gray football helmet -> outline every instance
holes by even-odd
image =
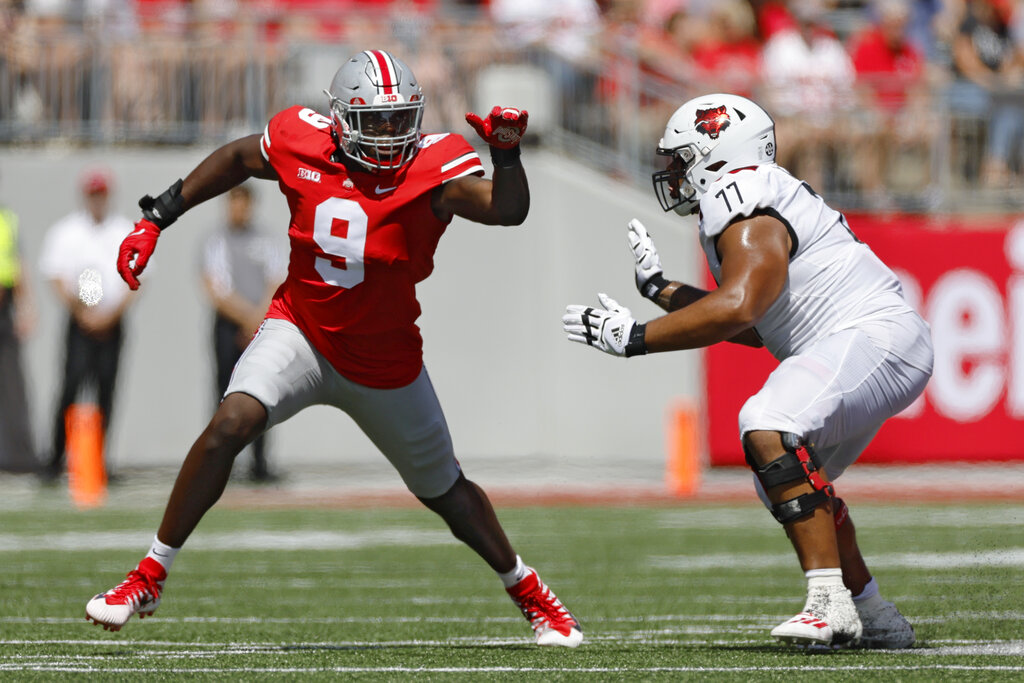
[[[332,125],[343,153],[372,172],[391,172],[399,169],[413,158],[417,151],[424,103],[422,91],[411,69],[403,62],[389,53],[381,50],[367,50],[348,59],[335,74],[329,90],[325,90],[330,102]]]

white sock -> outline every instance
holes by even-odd
[[[522,562],[521,558],[517,554],[516,559],[516,564],[514,568],[508,572],[502,573],[498,571],[498,575],[505,587],[508,588],[513,586],[526,577],[529,572],[529,568]]]
[[[181,548],[174,548],[162,543],[155,535],[153,541],[147,556],[162,565],[165,571],[169,573],[173,562],[177,554]]]
[[[815,569],[806,571],[805,576],[808,581],[808,589],[819,586],[843,586],[842,571],[840,568],[826,568],[822,569]]]
[[[863,603],[872,600],[872,598],[879,597],[879,588],[877,583],[873,577],[872,577],[859,594],[853,597],[853,600],[858,603]]]

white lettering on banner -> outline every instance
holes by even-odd
[[[1008,296],[1011,319],[1011,332],[1009,362],[1010,369],[1007,396],[1007,411],[1010,416],[1017,419],[1024,418],[1024,275],[1014,275],[1008,283]]]
[[[1007,411],[1010,416],[1017,419],[1024,418],[1024,221],[1017,224],[1009,233],[1005,245],[1005,251],[1008,263],[1016,270],[1022,272],[1011,276],[1007,286],[1011,325],[1010,356],[1009,360],[1010,376],[1007,394]]]
[[[1007,283],[1005,300],[989,276],[975,269],[961,268],[945,272],[925,294],[916,278],[904,269],[897,270],[908,303],[923,313],[931,326],[935,355],[934,373],[926,391],[929,400],[939,414],[963,423],[980,421],[995,409],[1004,393],[1007,414],[1014,419],[1024,418],[1024,272],[1012,275]],[[1024,271],[1024,221],[1007,234],[1006,250],[1007,261],[1017,270]],[[911,419],[920,416],[924,408],[923,399],[919,399],[896,417]]]
[[[999,401],[1006,375],[1001,356],[1005,348],[1006,330],[1003,301],[998,290],[989,278],[974,270],[957,269],[943,274],[929,292],[926,316],[932,328],[935,351],[935,368],[928,391],[929,399],[941,414],[961,422],[973,422],[987,415]]]

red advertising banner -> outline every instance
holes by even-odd
[[[909,300],[930,323],[935,351],[935,370],[923,396],[902,413],[888,421],[859,460],[877,463],[915,463],[966,460],[1024,460],[1024,222],[1005,217],[967,223],[968,219],[847,214],[851,229],[898,273]],[[723,343],[704,350],[709,459],[713,465],[744,465],[738,434],[737,415],[746,399],[757,391],[777,363],[767,351]]]

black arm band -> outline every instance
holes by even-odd
[[[139,200],[139,205],[143,212],[144,218],[155,224],[162,230],[174,223],[184,211],[184,200],[180,193],[184,182],[181,178],[174,183],[168,189],[156,198],[147,195]]]
[[[521,147],[517,145],[509,149],[498,148],[494,146],[490,146],[490,153],[492,162],[495,168],[511,168],[518,164],[521,156]]]
[[[639,355],[644,355],[648,354],[645,338],[646,323],[635,323],[631,329],[627,343],[625,347],[625,355],[627,358]]]
[[[657,304],[660,293],[672,282],[659,273],[651,277],[644,285],[642,293],[643,296]]]

